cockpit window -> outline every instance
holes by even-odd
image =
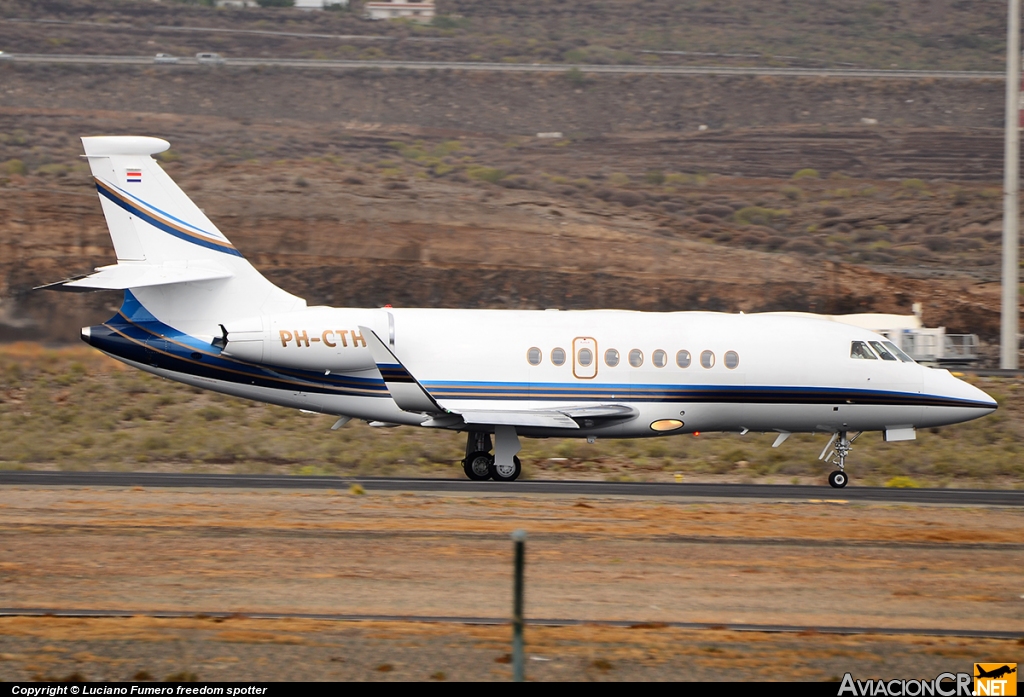
[[[853,341],[851,344],[851,358],[858,359],[862,359],[877,360],[877,358],[868,346],[866,342],[860,341]]]
[[[914,359],[903,351],[893,343],[890,341],[884,341],[883,344],[895,355],[903,362],[908,363],[915,363]]]
[[[889,352],[882,344],[882,342],[874,341],[869,342],[871,346],[883,360],[892,361],[897,361],[896,357]]]

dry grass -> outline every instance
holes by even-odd
[[[214,471],[299,474],[462,476],[460,464],[464,445],[462,435],[416,428],[372,429],[356,421],[338,432],[330,432],[331,418],[231,398],[162,380],[126,367],[86,347],[54,349],[23,343],[0,346],[0,431],[6,440],[0,455],[0,467],[52,469]],[[797,435],[781,449],[770,449],[770,435],[701,435],[634,441],[526,440],[522,456],[526,477],[654,481],[673,481],[679,472],[685,481],[727,481],[818,482],[827,468],[816,460],[823,438]],[[880,485],[906,475],[919,485],[1018,487],[1024,474],[1024,426],[1021,381],[1013,379],[972,379],[1001,402],[998,412],[967,424],[920,432],[917,442],[886,444],[869,435],[857,442],[851,467],[857,482]]]

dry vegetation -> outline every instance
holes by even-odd
[[[155,619],[143,617],[100,619],[0,618],[0,679],[9,682],[32,679],[73,682],[95,679],[119,681],[182,680],[231,681],[495,681],[511,679],[509,627],[405,622],[336,623],[301,620],[258,620],[240,616],[228,618]],[[631,629],[600,626],[526,628],[528,681],[761,681],[837,681],[848,670],[861,679],[887,679],[898,674],[930,679],[944,670],[970,671],[972,661],[1018,653],[1017,641],[873,635],[832,636],[811,632],[788,634],[677,629],[648,622]]]
[[[159,51],[184,55],[214,49],[230,56],[291,56],[311,58],[453,60],[604,64],[669,64],[685,62],[806,66],[999,70],[1004,59],[1005,9],[997,3],[972,3],[961,0],[919,0],[899,3],[876,0],[801,2],[770,0],[753,4],[739,0],[703,0],[681,6],[673,0],[546,0],[511,5],[480,0],[441,0],[433,26],[363,21],[359,1],[350,11],[315,13],[286,9],[213,10],[209,1],[187,3],[102,0],[7,0],[0,10],[0,16],[19,19],[57,19],[67,22],[91,22],[87,26],[22,25],[6,39],[5,50],[17,52],[147,54]],[[321,38],[188,33],[179,28],[193,26],[322,34]]]
[[[373,429],[356,422],[337,432],[328,430],[332,419],[218,395],[162,380],[128,368],[88,348],[46,349],[28,343],[0,347],[0,431],[5,438],[0,467],[43,469],[221,471],[294,474],[460,476],[465,439],[459,434],[411,428]],[[746,481],[820,483],[827,467],[816,461],[824,437],[796,436],[781,449],[770,449],[772,435],[702,435],[631,441],[528,440],[523,443],[524,477],[633,481],[671,481],[681,472],[687,481]],[[973,380],[1000,401],[1000,410],[972,423],[920,432],[916,442],[887,444],[868,436],[858,441],[850,467],[856,483],[966,487],[1018,487],[1024,474],[1023,380],[994,378]]]

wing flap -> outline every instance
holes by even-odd
[[[508,426],[571,429],[579,429],[578,423],[568,416],[558,411],[508,411],[471,410],[459,412],[466,424],[475,425]]]

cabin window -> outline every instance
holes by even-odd
[[[883,360],[892,361],[897,361],[896,357],[889,352],[882,344],[881,342],[873,341],[869,342],[871,346],[875,351]]]
[[[701,353],[700,360],[701,366],[705,368],[705,369],[709,369],[713,367],[715,363],[715,355],[711,350],[706,350]]]
[[[629,352],[628,360],[631,366],[636,367],[642,366],[644,360],[642,351],[638,349],[634,349]]]
[[[865,342],[861,341],[853,341],[851,344],[851,358],[858,359],[876,360],[877,358]]]
[[[528,349],[527,358],[530,365],[536,366],[540,364],[542,360],[542,353],[540,349],[535,347]]]
[[[604,358],[606,365],[610,367],[615,367],[619,364],[620,358],[619,352],[615,349],[608,349],[605,353]]]
[[[691,364],[691,356],[689,351],[685,350],[679,350],[676,355],[676,362],[678,367],[683,369],[688,368]]]
[[[593,360],[593,352],[588,348],[582,348],[578,351],[577,358],[577,363],[581,366],[586,367],[592,364]]]
[[[739,363],[739,357],[736,351],[727,351],[724,356],[725,366],[729,369],[734,369],[738,367]]]
[[[658,350],[654,351],[652,355],[652,361],[655,367],[662,368],[667,365],[667,353],[663,350]]]
[[[915,363],[914,359],[903,351],[893,343],[890,341],[884,341],[883,344],[895,355],[903,362],[908,363]]]
[[[564,365],[566,358],[566,353],[564,349],[560,348],[554,348],[551,352],[551,361],[554,365],[559,366]]]

